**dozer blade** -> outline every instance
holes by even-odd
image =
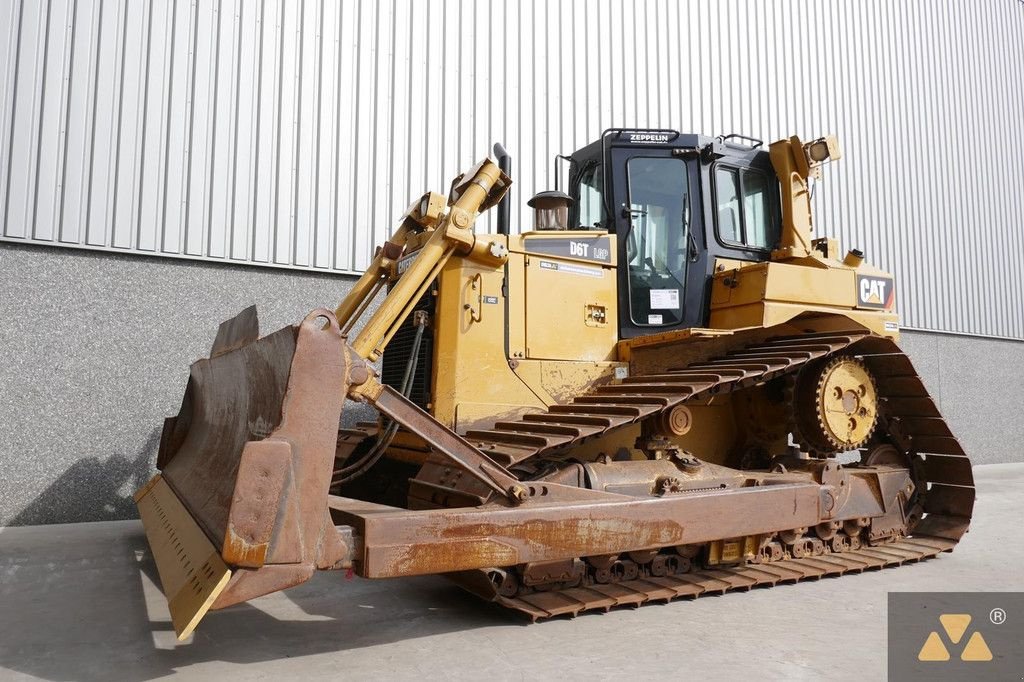
[[[214,546],[161,476],[157,475],[145,486],[136,493],[135,497],[153,555],[155,559],[174,628],[180,641],[187,638],[223,591],[230,579],[231,572]]]
[[[331,311],[315,310],[300,325],[284,328],[259,340],[255,308],[250,308],[221,326],[209,358],[194,362],[179,415],[165,420],[157,465],[162,472],[135,495],[179,638],[185,638],[208,610],[220,608],[305,582],[317,569],[348,568],[350,550],[330,519],[327,502],[341,412],[349,384],[352,357]]]

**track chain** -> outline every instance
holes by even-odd
[[[466,438],[500,464],[510,466],[539,455],[569,450],[584,441],[662,413],[681,403],[697,401],[716,395],[762,384],[777,377],[795,372],[806,363],[838,352],[868,337],[866,331],[847,331],[772,338],[735,349],[718,358],[694,363],[658,374],[630,376],[618,383],[601,386],[564,404],[551,405],[546,411],[525,414],[517,420],[497,422],[491,429],[467,430]]]
[[[634,376],[538,414],[526,415],[515,422],[499,422],[491,431],[469,431],[466,436],[502,463],[516,463],[542,453],[568,449],[586,439],[656,415],[678,404],[760,384],[796,371],[807,362],[842,352],[862,360],[876,378],[881,405],[878,431],[911,459],[923,516],[910,530],[911,536],[889,543],[822,555],[704,570],[664,577],[648,576],[622,582],[538,591],[509,597],[489,589],[485,571],[472,577],[452,576],[472,592],[537,619],[629,604],[721,593],[899,565],[929,558],[953,549],[969,526],[975,497],[971,462],[949,429],[910,362],[893,341],[859,332],[836,332],[774,338],[729,352],[725,356],[653,376]]]
[[[804,558],[791,558],[769,563],[752,563],[739,566],[704,569],[663,577],[647,576],[617,583],[595,584],[561,590],[539,591],[513,597],[483,592],[466,581],[456,580],[481,597],[522,613],[534,621],[567,614],[574,616],[584,611],[597,610],[607,611],[617,606],[634,606],[649,602],[668,602],[677,598],[693,598],[735,591],[747,591],[755,587],[770,586],[854,573],[911,563],[931,558],[954,547],[956,541],[934,537],[915,537],[886,544]]]

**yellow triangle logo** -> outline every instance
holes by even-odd
[[[971,616],[968,614],[942,614],[939,619],[946,633],[953,644],[957,644],[965,633],[971,621]]]
[[[918,661],[948,661],[950,657],[937,632],[933,631],[929,635],[918,655]]]
[[[983,662],[993,660],[993,655],[981,633],[976,630],[969,638],[960,655],[960,660],[968,662]],[[941,662],[950,660],[950,654],[938,631],[931,631],[918,654],[918,661],[928,661]],[[939,619],[943,629],[952,644],[958,644],[966,632],[973,618],[968,614],[941,614]]]
[[[971,636],[960,657],[962,661],[991,661],[993,657],[992,653],[980,632],[975,631]]]

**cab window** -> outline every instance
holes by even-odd
[[[603,176],[603,164],[595,164],[581,172],[578,189],[579,195],[579,219],[578,224],[581,229],[603,229],[604,223]]]
[[[662,157],[632,157],[627,164],[630,227],[626,239],[630,317],[634,325],[655,327],[679,324],[683,318],[684,284],[686,276],[689,204],[688,199],[688,178],[686,162],[682,159]]]
[[[753,169],[718,166],[715,171],[715,183],[718,237],[723,243],[743,246],[756,249],[769,249],[774,247],[777,238],[772,218],[770,197],[771,185],[768,174]]]

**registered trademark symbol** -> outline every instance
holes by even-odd
[[[991,610],[990,615],[990,620],[993,624],[998,625],[1004,623],[1006,619],[1006,615],[1005,611],[1001,608],[998,607]]]

